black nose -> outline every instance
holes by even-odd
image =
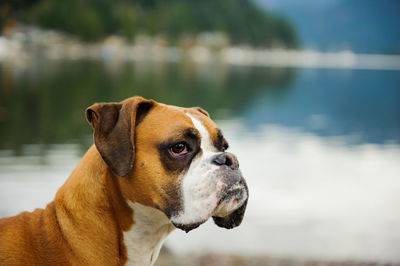
[[[225,165],[229,167],[233,170],[237,170],[239,167],[239,163],[236,157],[236,156],[231,153],[227,152],[223,152],[223,153],[218,154],[213,158],[213,162],[214,164],[222,166]]]

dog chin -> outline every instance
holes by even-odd
[[[175,227],[184,231],[187,233],[192,230],[197,228],[208,220],[211,216],[216,224],[217,225],[229,229],[235,227],[240,224],[247,204],[247,196],[246,191],[238,193],[231,194],[221,199],[213,212],[205,219],[201,221],[192,223],[188,223],[184,224],[171,221],[171,222]]]
[[[206,221],[201,221],[203,222],[199,222],[187,224],[183,224],[171,222],[175,227],[184,231],[187,233],[192,230],[195,229],[205,222]]]
[[[227,190],[225,192],[220,199],[220,201],[212,216],[213,219],[216,225],[223,228],[230,229],[240,225],[243,219],[247,204],[249,195],[247,185],[243,179],[239,184],[233,186]]]

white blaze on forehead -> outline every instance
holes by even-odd
[[[205,126],[203,125],[201,121],[200,121],[189,113],[186,113],[186,114],[192,121],[194,125],[199,132],[201,136],[201,148],[203,151],[204,152],[217,152],[217,150],[215,146],[214,146],[209,133]]]

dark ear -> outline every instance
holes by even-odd
[[[218,227],[223,227],[227,229],[231,229],[240,225],[243,219],[245,211],[247,204],[247,200],[246,200],[243,205],[233,212],[225,217],[220,217],[214,216],[212,217],[216,225],[220,226]]]
[[[119,103],[97,103],[86,109],[86,117],[88,121],[94,129],[94,140],[96,147],[103,159],[114,173],[120,176],[126,176],[132,168],[135,154],[135,129],[137,124],[142,120],[144,116],[150,109],[154,102],[150,100],[146,100],[140,97],[133,97]]]

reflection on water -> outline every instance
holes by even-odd
[[[250,127],[272,123],[292,127],[300,127],[307,131],[324,136],[352,136],[347,140],[353,143],[361,143],[365,142],[380,143],[394,142],[400,144],[400,71],[376,71],[354,70],[298,70],[296,81],[288,85],[287,93],[264,91],[253,100],[243,116]]]
[[[158,101],[181,106],[201,106],[208,110],[214,117],[229,117],[243,110],[258,92],[272,90],[284,90],[291,81],[293,76],[293,70],[287,69],[282,69],[278,71],[272,69],[235,67],[231,68],[221,64],[196,65],[183,62],[178,64],[114,63],[105,63],[89,61],[71,61],[67,62],[39,62],[28,68],[13,68],[6,65],[1,66],[0,73],[0,148],[6,148],[18,151],[20,145],[35,143],[49,144],[54,143],[63,143],[67,141],[80,142],[82,137],[92,133],[85,119],[84,110],[93,103],[100,101],[118,101],[134,95],[141,95],[148,98],[153,98]]]
[[[96,101],[117,101],[136,94],[172,104],[187,106],[203,106],[217,120],[230,143],[231,151],[237,154],[250,188],[250,198],[247,215],[242,226],[233,230],[224,230],[209,223],[187,234],[176,230],[166,241],[172,252],[234,252],[246,254],[344,259],[352,258],[391,261],[399,261],[400,230],[397,226],[400,222],[400,182],[398,178],[400,171],[400,89],[400,71],[371,71],[281,69],[254,67],[232,67],[216,64],[194,65],[186,62],[156,65],[141,63],[72,62],[39,62],[23,67],[0,65],[0,217],[16,214],[21,211],[42,207],[52,199],[57,189],[65,180],[92,141],[90,128],[84,118],[84,109]]]

